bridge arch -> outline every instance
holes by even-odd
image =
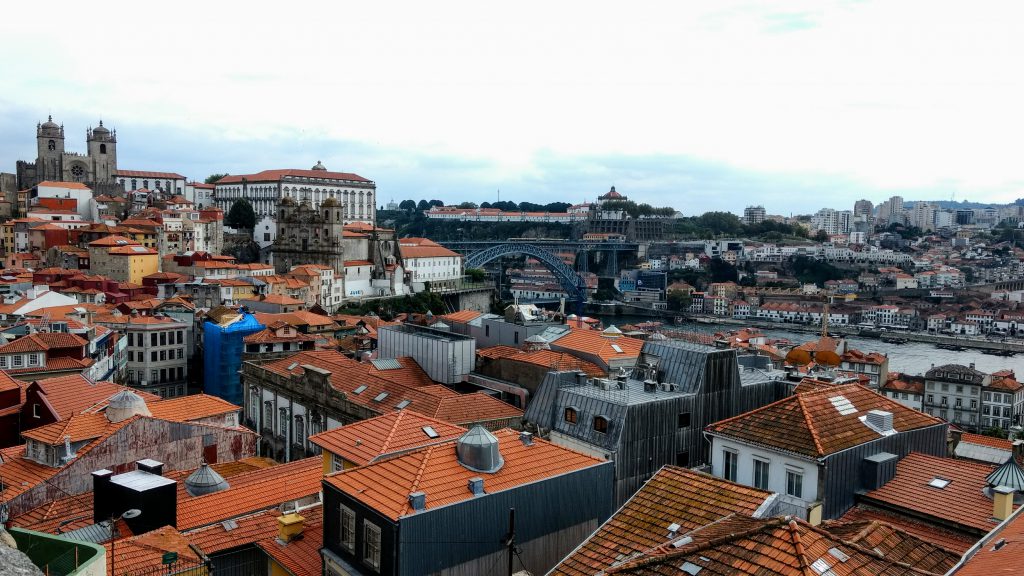
[[[524,254],[535,258],[555,275],[563,289],[571,300],[575,300],[581,304],[587,301],[587,289],[585,280],[572,267],[567,265],[552,252],[533,244],[512,242],[489,247],[472,253],[467,256],[464,263],[466,268],[481,268],[489,262],[501,257],[514,254]]]

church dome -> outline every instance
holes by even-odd
[[[602,200],[619,199],[625,199],[621,194],[617,192],[614,186],[611,186],[610,191],[607,193],[598,198]]]
[[[96,134],[109,134],[109,130],[103,126],[103,123],[101,119],[99,122],[99,126],[94,129],[93,128],[93,133]]]
[[[105,412],[107,420],[113,423],[120,422],[137,415],[152,416],[144,400],[137,394],[129,390],[122,390],[109,398],[107,407]]]
[[[192,474],[188,476],[184,482],[186,491],[192,496],[199,496],[216,492],[229,488],[228,482],[204,461]]]
[[[52,121],[52,115],[50,115],[47,122],[45,122],[40,126],[44,129],[59,129],[59,125]]]
[[[325,166],[318,160],[317,164],[312,167],[312,170],[325,171],[327,170]]]
[[[280,200],[281,205],[295,205],[295,203],[294,199],[290,196],[285,196]]]
[[[477,425],[461,436],[456,443],[456,452],[459,463],[466,468],[476,472],[495,473],[503,466],[504,462],[499,449],[498,439],[490,432],[481,426]]]
[[[340,206],[337,200],[333,197],[329,197],[321,203],[321,207],[338,207]]]

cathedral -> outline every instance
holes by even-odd
[[[116,132],[105,128],[101,119],[97,128],[91,128],[86,131],[87,153],[83,154],[65,151],[65,133],[63,125],[57,125],[50,116],[45,123],[37,124],[37,157],[35,162],[18,161],[16,165],[16,177],[18,190],[25,190],[45,181],[81,182],[90,185],[94,190],[115,184],[115,174],[117,170]]]

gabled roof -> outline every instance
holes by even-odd
[[[63,420],[73,415],[82,413],[99,404],[105,404],[107,399],[117,393],[130,388],[109,381],[93,382],[80,374],[72,374],[63,376],[38,380],[31,384],[28,389],[37,386],[44,395],[46,403],[54,410],[58,419]],[[132,390],[148,403],[159,400],[158,396],[142,391]]]
[[[504,464],[494,473],[473,471],[461,465],[456,456],[456,443],[452,441],[419,449],[412,452],[325,477],[324,482],[383,515],[396,521],[410,513],[409,494],[419,491],[426,493],[426,510],[471,499],[474,495],[467,489],[468,479],[478,477],[483,478],[485,493],[490,494],[598,465],[608,464],[604,461],[556,445],[541,439],[534,439],[529,447],[520,440],[518,432],[510,429],[495,431]]]
[[[173,179],[185,179],[185,177],[177,173],[166,172],[148,171],[124,170],[119,170],[114,173],[115,176],[130,177]]]
[[[744,516],[733,516],[671,540],[684,542],[678,546],[668,544],[649,551],[640,557],[608,570],[604,574],[661,575],[754,576],[814,576],[828,574],[836,576],[917,576],[930,573],[902,563],[882,558],[872,550],[849,544],[823,530],[791,517],[757,519]]]
[[[947,549],[927,540],[912,534],[890,524],[875,520],[862,520],[849,522],[829,522],[821,527],[829,533],[850,544],[856,544],[866,549],[879,551],[887,560],[905,563],[922,570],[944,574],[960,560],[960,552]]]
[[[624,336],[616,337],[607,337],[594,330],[574,328],[550,343],[551,347],[595,356],[606,362],[614,360],[634,358],[639,357],[644,341],[639,339]],[[621,351],[615,349],[616,345]]]
[[[75,334],[63,332],[44,332],[26,335],[0,346],[0,354],[10,354],[45,351],[52,349],[81,348],[89,342]]]
[[[985,576],[1019,574],[1024,571],[1024,514],[1018,512],[991,532],[964,555],[964,562],[960,568],[951,574],[958,576]]]
[[[647,550],[665,542],[670,524],[680,524],[679,533],[688,532],[734,514],[753,515],[775,499],[773,493],[738,484],[703,473],[673,466],[665,466],[659,471],[592,535],[554,568],[551,574],[560,575],[589,576],[609,567],[623,558]]]
[[[899,432],[945,424],[942,420],[910,408],[857,384],[815,389],[791,396],[758,409],[709,425],[707,431],[716,435],[812,458],[822,457],[883,437],[880,433],[869,427],[861,420],[871,409],[892,412],[894,429]]]
[[[845,523],[868,521],[880,522],[895,527],[904,533],[909,534],[933,545],[958,553],[963,553],[977,541],[977,537],[939,527],[934,524],[908,517],[903,515],[866,506],[856,506],[848,511],[836,522]]]
[[[362,182],[372,182],[356,174],[321,170],[287,169],[277,169],[273,170],[265,170],[254,174],[244,175],[228,175],[215,182],[215,186],[240,183],[244,180],[248,182],[277,182],[287,177],[340,180]]]
[[[555,371],[580,370],[592,377],[603,377],[608,373],[593,363],[576,357],[567,353],[548,350],[539,350],[526,352],[512,346],[496,346],[478,350],[478,356],[485,358],[504,358],[515,362],[519,362],[541,366]]]
[[[481,316],[483,313],[473,310],[461,310],[459,311],[443,315],[439,318],[448,321],[465,324]]]
[[[148,403],[151,415],[155,418],[178,422],[194,421],[240,411],[240,407],[218,397],[205,394],[197,394],[165,399]]]
[[[107,573],[111,573],[111,568],[115,567],[117,572],[122,574],[143,573],[152,573],[152,569],[166,569],[162,562],[163,554],[171,552],[177,555],[178,568],[198,566],[204,560],[189,545],[189,540],[172,527],[166,526],[143,534],[127,538],[120,539],[113,543],[108,542],[104,545],[107,549],[106,555]]]
[[[988,485],[987,477],[995,470],[993,466],[969,461],[933,456],[914,452],[909,454],[897,463],[895,477],[882,487],[863,496],[863,502],[874,506],[896,511],[906,511],[918,517],[932,518],[951,525],[977,529],[984,533],[994,528],[999,523],[993,519],[993,500],[983,492]],[[944,488],[937,488],[929,484],[935,477],[950,481]]]
[[[220,523],[216,523],[186,532],[186,537],[206,554],[210,555],[244,545],[259,542],[273,538],[278,535],[278,524],[277,519],[282,513],[276,508],[257,512],[234,518],[234,527],[228,530]],[[315,506],[301,511],[300,515],[304,517],[306,526],[319,525],[323,520],[323,506]]]
[[[423,416],[414,412],[401,410],[340,427],[311,436],[309,440],[323,449],[359,466],[366,465],[381,459],[421,447],[448,441],[457,438],[466,432],[465,428],[440,420]]]

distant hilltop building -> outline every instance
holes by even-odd
[[[743,220],[744,224],[751,225],[758,224],[765,221],[766,217],[766,209],[762,206],[747,206],[744,210]]]
[[[117,170],[116,132],[106,128],[101,120],[96,128],[86,129],[86,154],[65,151],[65,127],[54,122],[51,115],[46,122],[37,124],[37,159],[33,162],[19,160],[16,164],[15,184],[17,190],[29,189],[44,181],[73,182],[88,184],[95,190],[98,185],[114,184]],[[5,182],[5,192],[10,186],[11,182]]]
[[[254,174],[226,176],[215,183],[214,202],[227,213],[236,199],[244,197],[250,201],[258,216],[276,216],[278,206],[284,198],[289,197],[298,203],[308,201],[314,210],[318,210],[324,201],[332,199],[341,204],[343,224],[362,222],[373,225],[376,217],[375,201],[376,187],[374,182],[356,174],[330,171],[319,161],[310,169],[283,169],[265,170]]]

